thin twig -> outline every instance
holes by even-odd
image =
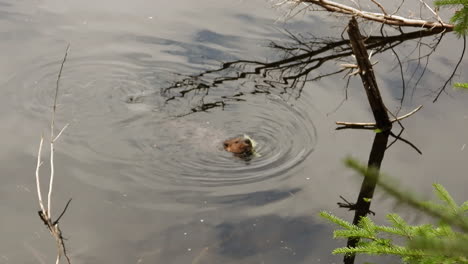
[[[56,110],[58,95],[59,85],[63,69],[65,63],[67,58],[70,47],[70,44],[68,44],[65,52],[58,75],[56,82],[56,87],[54,99],[53,112],[53,116],[54,118]],[[52,121],[51,125],[53,128],[54,123],[54,119],[53,117]]]
[[[41,219],[48,229],[53,237],[55,238],[57,247],[57,255],[56,264],[60,263],[60,258],[64,256],[69,264],[71,264],[70,258],[68,257],[63,238],[58,222],[65,212],[68,207],[71,200],[69,200],[64,209],[56,221],[52,221],[51,204],[51,199],[54,177],[54,143],[68,126],[68,124],[62,128],[56,137],[54,137],[55,113],[56,115],[58,93],[60,80],[63,69],[68,53],[70,45],[68,45],[63,59],[57,79],[56,84],[55,94],[50,127],[51,131],[50,132],[50,176],[47,209],[45,209],[43,204],[40,184],[39,171],[41,164],[42,166],[41,157],[42,149],[44,138],[41,137],[37,160],[36,173],[36,182],[39,202],[41,209],[38,213]]]
[[[58,223],[61,218],[65,213],[68,208],[69,205],[72,200],[71,197],[66,204],[66,205],[63,210],[61,214],[59,216],[53,223],[53,225],[59,224]]]
[[[421,27],[430,29],[439,28],[445,28],[450,31],[453,30],[454,25],[445,23],[435,22],[428,21],[419,19],[411,19],[400,16],[392,15],[387,15],[382,13],[378,13],[365,11],[358,9],[339,3],[327,0],[290,0],[290,2],[297,3],[307,3],[314,4],[321,7],[330,12],[335,12],[353,16],[358,16],[368,20],[374,21],[390,25],[400,26],[404,26]]]
[[[60,131],[58,134],[53,140],[55,142],[65,130],[69,125],[70,124],[66,124]]]
[[[394,137],[398,140],[400,140],[409,145],[414,149],[421,155],[422,155],[422,151],[417,148],[414,144],[407,140],[397,135],[396,135],[392,132],[390,132],[390,135]]]
[[[412,115],[418,111],[424,106],[422,105],[419,106],[410,112],[404,115],[397,118],[391,120],[391,122],[393,122],[397,121],[402,120]]]
[[[395,54],[396,59],[397,59],[400,71],[400,75],[402,84],[402,93],[400,101],[400,105],[396,114],[397,116],[401,109],[402,108],[406,93],[406,84],[404,75],[403,70],[403,66],[398,54],[394,49],[395,48],[391,47],[392,52]]]
[[[439,23],[443,24],[443,22],[439,15],[438,14],[438,13],[433,10],[427,3],[422,0],[418,0],[424,5],[425,5],[426,8],[431,11],[439,22]]]
[[[400,125],[401,129],[398,134],[397,137],[393,137],[396,138],[391,143],[387,145],[386,149],[388,149],[394,144],[398,141],[398,139],[402,134],[405,129],[405,128],[401,122],[400,121],[396,122]],[[391,112],[391,111],[387,109],[387,111],[393,118],[397,118],[397,116]],[[401,109],[400,107],[399,110]]]
[[[59,84],[61,77],[64,65],[66,61],[68,53],[70,46],[70,44],[68,44],[65,54],[63,58],[57,79],[54,100],[52,116],[50,132],[51,135],[50,140],[50,177],[49,186],[48,199],[47,214],[50,219],[51,217],[51,197],[53,189],[54,173],[54,130],[55,118],[59,88]],[[64,130],[62,129],[61,133]]]
[[[44,204],[43,203],[40,185],[40,180],[39,171],[42,164],[41,157],[42,148],[44,139],[43,136],[41,136],[39,148],[38,153],[36,170],[35,174],[36,178],[36,183],[38,198],[39,204],[42,211],[45,212]]]
[[[381,4],[375,0],[371,0],[372,2],[378,6],[385,15],[389,15],[387,13]]]
[[[450,77],[447,79],[443,86],[439,91],[436,97],[433,101],[434,104],[438,99],[443,91],[445,91],[445,89],[448,83],[451,82],[458,68],[461,63],[465,53],[466,49],[466,36],[463,36],[463,48],[462,53],[458,62]]]
[[[53,141],[51,141],[50,146],[50,178],[49,185],[48,200],[48,204],[46,213],[49,218],[52,218],[51,211],[51,198],[53,185],[54,175],[55,170],[54,169],[54,145]]]
[[[354,128],[358,128],[359,127],[371,129],[373,128],[377,128],[377,127],[376,123],[372,122],[365,122],[367,123],[361,122],[351,122],[335,121],[336,125],[349,126]],[[417,108],[406,114],[397,118],[393,118],[393,119],[389,121],[392,123],[397,122],[406,118],[407,118],[415,113],[420,110],[423,106],[421,105],[417,107]]]

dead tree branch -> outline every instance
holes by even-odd
[[[466,36],[463,36],[463,46],[462,53],[455,67],[450,76],[446,81],[443,86],[439,91],[437,95],[433,101],[435,103],[443,92],[444,92],[446,87],[452,80],[455,74],[463,59],[466,49]]]
[[[48,195],[47,204],[47,208],[44,206],[40,184],[40,168],[42,164],[41,156],[44,138],[41,136],[38,153],[37,163],[35,177],[36,175],[36,183],[38,195],[38,199],[41,210],[38,212],[39,216],[54,238],[57,246],[57,255],[56,264],[60,263],[60,259],[63,255],[69,264],[71,263],[70,259],[67,253],[62,233],[59,227],[59,221],[67,209],[71,199],[68,202],[66,206],[58,218],[54,221],[52,220],[51,201],[55,171],[54,162],[54,144],[66,128],[67,128],[68,124],[63,127],[56,136],[54,136],[56,111],[59,88],[59,85],[64,65],[65,64],[70,46],[68,45],[64,56],[61,65],[57,78],[55,92],[50,129],[50,174]]]
[[[349,128],[359,129],[376,129],[378,128],[376,123],[374,122],[365,122],[367,123],[361,122],[347,122],[337,121],[336,124],[342,126],[342,127],[337,128],[337,130]],[[408,113],[404,115],[390,120],[391,123],[397,122],[406,118],[407,118],[415,113],[420,110],[423,106],[421,105],[415,109]]]
[[[369,60],[369,56],[361,36],[356,19],[353,17],[348,25],[348,32],[352,49],[356,59],[359,70],[359,74],[362,80],[367,96],[369,102],[378,128],[384,131],[386,130],[390,130],[392,126],[380,93],[373,70],[372,64]]]
[[[356,62],[346,61],[352,54],[348,39],[319,38],[314,36],[307,40],[301,36],[293,36],[291,32],[287,32],[288,36],[293,42],[286,44],[271,43],[270,47],[275,48],[286,55],[276,61],[268,62],[249,60],[239,60],[223,63],[220,67],[189,76],[175,82],[168,87],[161,88],[160,92],[166,99],[166,103],[176,104],[192,99],[203,97],[213,90],[225,83],[240,81],[244,80],[248,81],[255,80],[254,89],[250,91],[243,91],[244,95],[251,94],[278,92],[280,96],[287,95],[291,98],[299,99],[306,82],[310,82],[348,70],[352,71],[357,69]],[[373,54],[380,54],[413,39],[419,39],[441,33],[443,29],[439,28],[431,30],[426,29],[389,36],[376,35],[366,36],[363,40],[367,50],[374,50]],[[208,108],[218,108],[222,109],[224,105],[219,102],[230,103],[224,99],[211,98],[209,103],[206,99],[207,106],[200,103],[199,107],[192,107],[186,110],[187,114],[204,111]],[[323,73],[317,70],[328,63],[340,61],[341,66],[339,70]],[[129,97],[128,103],[132,103],[134,99]],[[232,94],[237,94],[238,90],[233,90]]]
[[[454,26],[454,25],[446,23],[439,21],[435,22],[418,19],[412,19],[394,15],[390,15],[383,13],[378,13],[365,11],[342,4],[335,2],[327,0],[290,0],[289,2],[309,3],[320,7],[330,12],[339,13],[356,17],[360,17],[368,20],[375,21],[380,23],[394,26],[417,27],[431,29],[438,28],[442,28],[448,31],[452,31]],[[383,10],[381,6],[382,5],[378,6]]]
[[[374,167],[379,171],[383,160],[390,132],[392,128],[392,123],[389,118],[386,107],[383,102],[376,80],[371,62],[356,20],[354,15],[348,24],[348,33],[353,52],[359,69],[359,73],[370,105],[376,122],[376,127],[382,131],[375,136],[368,162],[368,167]],[[378,178],[366,177],[363,182],[355,206],[356,209],[353,224],[357,225],[361,218],[370,213],[370,201],[373,196]],[[348,238],[347,247],[356,247],[359,242],[359,238]],[[347,264],[354,263],[355,254],[345,255],[344,262]]]
[[[383,14],[387,16],[388,15],[384,8],[380,3],[375,0],[370,0],[379,7],[383,13]]]
[[[407,140],[403,138],[399,135],[396,135],[392,132],[390,132],[390,135],[395,138],[395,143],[398,139],[399,140],[407,144],[411,147],[417,152],[421,155],[422,155],[422,151],[415,145],[408,140]],[[390,144],[387,146],[387,150],[392,144],[394,143]]]

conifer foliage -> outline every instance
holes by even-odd
[[[430,202],[419,200],[412,192],[404,191],[394,183],[390,183],[387,177],[380,175],[381,179],[379,186],[388,193],[395,197],[400,201],[404,202],[435,218],[437,224],[409,225],[400,215],[393,213],[387,215],[388,225],[377,225],[368,217],[363,217],[356,226],[327,212],[321,212],[320,216],[342,228],[334,231],[334,238],[359,238],[360,242],[355,248],[344,247],[335,249],[332,254],[357,254],[380,255],[395,255],[400,257],[404,263],[424,263],[428,264],[437,263],[451,264],[460,263],[468,263],[468,200],[459,206],[445,188],[439,184],[433,184],[435,193],[441,202]],[[375,177],[375,170],[366,167],[352,160],[347,160],[348,165],[367,177]]]
[[[451,23],[455,24],[454,30],[459,36],[466,35],[467,35],[468,31],[468,0],[437,0],[436,2],[435,0],[435,5],[439,7],[460,7],[460,9],[455,12],[451,19]]]

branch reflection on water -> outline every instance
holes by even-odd
[[[418,52],[417,59],[417,67],[413,71],[409,79],[405,79],[401,69],[401,89],[400,110],[407,91],[408,83],[413,82],[413,92],[426,72],[429,58],[443,37],[443,29],[423,30],[409,32],[405,33],[400,30],[399,34],[389,36],[382,30],[379,36],[368,36],[364,37],[359,34],[354,41],[362,42],[362,47],[358,49],[352,46],[349,39],[320,38],[313,36],[307,38],[287,32],[291,42],[287,44],[270,43],[270,48],[281,51],[284,57],[272,62],[264,62],[253,60],[239,60],[223,63],[221,67],[190,76],[185,76],[168,87],[162,89],[161,93],[166,99],[166,104],[178,102],[198,102],[188,109],[182,116],[200,112],[205,112],[217,108],[221,110],[231,102],[247,101],[249,95],[272,94],[279,96],[284,100],[296,100],[300,98],[307,83],[317,81],[323,78],[334,76],[341,74],[347,79],[345,86],[346,90],[352,76],[360,74],[376,119],[376,123],[366,123],[369,127],[346,124],[336,129],[350,128],[369,129],[377,129],[369,157],[368,165],[380,169],[386,149],[399,140],[409,145],[421,154],[420,150],[410,142],[402,138],[401,134],[404,128],[400,120],[416,112],[420,107],[411,113],[399,118],[394,114],[390,113],[381,100],[376,103],[376,98],[371,99],[368,89],[378,89],[373,72],[372,65],[369,60],[367,50],[372,50],[371,55],[383,53],[388,51],[395,52],[395,48],[409,40],[418,40],[413,51]],[[351,203],[342,198],[347,203],[337,203],[342,207],[356,211],[353,223],[357,224],[360,218],[372,212],[370,207],[377,180],[365,178],[363,182],[356,203]],[[227,90],[220,95],[212,94],[222,85],[226,85],[233,82],[244,88],[243,90]],[[400,125],[401,131],[396,135],[391,131],[394,121]],[[328,67],[326,73],[318,72],[328,63],[334,63],[333,71]],[[398,58],[398,66],[403,70],[403,63],[409,63],[416,59],[407,59],[403,62]],[[438,36],[430,43],[423,42],[423,38],[434,35]],[[359,240],[350,239],[347,246],[354,247]],[[354,256],[347,256],[344,263],[354,263]],[[357,64],[352,57],[358,50],[365,51],[360,56],[356,54]],[[359,59],[365,59],[369,65],[365,66],[360,64]],[[395,141],[388,145],[389,136],[394,136]],[[363,71],[371,72],[373,76],[364,76]],[[251,84],[246,90],[246,82]],[[387,113],[394,117],[391,121]],[[369,83],[372,78],[374,83]],[[340,63],[340,67],[335,66]]]
[[[351,56],[353,54],[348,39],[321,38],[313,36],[308,38],[287,32],[291,42],[287,44],[270,43],[270,47],[283,53],[283,58],[270,62],[265,62],[253,60],[237,60],[224,63],[218,68],[206,71],[193,75],[183,76],[171,85],[161,89],[161,94],[165,97],[168,104],[178,100],[185,101],[196,101],[196,104],[180,115],[186,115],[198,112],[204,112],[217,108],[223,109],[230,102],[244,101],[247,95],[268,94],[274,94],[279,95],[288,100],[300,98],[306,83],[312,82],[343,73],[347,79],[346,88],[355,68],[349,66],[355,64]],[[443,37],[442,30],[435,29],[431,30],[420,30],[388,36],[387,34],[366,36],[364,42],[367,50],[373,50],[373,55],[393,51],[398,46],[410,40],[418,40],[413,52],[418,52],[418,57],[414,59],[407,59],[407,63],[417,60],[418,65],[411,71],[411,76],[405,83],[409,83],[414,79],[413,90],[415,90],[425,73],[430,57]],[[253,82],[252,86],[247,91],[237,92],[216,97],[208,95],[223,84],[239,81],[241,86],[246,86],[246,82]],[[333,70],[322,73],[318,72],[328,63],[333,64]],[[423,42],[423,38],[434,35],[438,36],[431,43]],[[403,84],[401,94],[401,103],[406,93],[407,85]],[[340,63],[340,67],[335,66]]]

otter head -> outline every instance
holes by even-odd
[[[223,142],[224,149],[229,152],[231,152],[237,155],[247,156],[252,154],[253,152],[253,148],[251,140],[246,138],[240,137],[235,138],[229,139]]]

